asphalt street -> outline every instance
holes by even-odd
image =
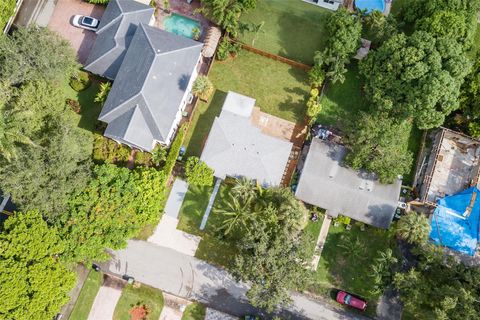
[[[183,254],[172,249],[156,245],[145,241],[130,240],[126,249],[117,251],[111,251],[112,259],[104,266],[109,272],[120,276],[127,275],[132,276],[138,281],[183,298],[197,300],[215,309],[238,316],[259,312],[248,303],[245,294],[249,288],[246,284],[237,282],[228,272],[196,258]],[[364,320],[368,318],[347,313],[341,309],[337,309],[325,302],[311,299],[298,293],[292,293],[293,304],[281,311],[281,315],[297,319],[339,320],[352,319]]]

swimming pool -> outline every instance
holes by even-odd
[[[168,17],[164,21],[164,26],[165,30],[173,33],[193,39],[194,37],[194,29],[197,28],[201,30],[199,21],[197,21],[181,15],[174,13]]]
[[[358,9],[362,10],[366,10],[367,12],[371,12],[375,10],[377,10],[381,12],[383,12],[385,8],[385,1],[383,0],[355,0],[355,5]]]

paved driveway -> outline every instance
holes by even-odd
[[[114,310],[121,295],[123,288],[125,284],[123,281],[109,276],[105,276],[103,285],[100,288],[96,296],[88,317],[88,320],[100,320],[113,319]]]
[[[74,27],[71,22],[73,16],[78,14],[83,15],[88,15],[98,19],[101,18],[105,9],[103,6],[90,4],[82,0],[58,0],[57,4],[54,11],[48,26],[51,30],[55,31],[71,43],[72,47],[76,50],[78,61],[83,64],[86,60],[96,38],[95,32]]]

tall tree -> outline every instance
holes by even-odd
[[[461,47],[445,38],[437,39],[425,31],[418,31],[410,36],[399,34],[394,36],[387,41],[377,50],[368,55],[360,65],[360,72],[366,78],[365,93],[375,111],[385,113],[390,117],[400,119],[412,119],[420,129],[427,129],[437,127],[443,123],[446,115],[459,107],[459,90],[464,78],[468,73],[470,68],[470,63],[462,51]]]
[[[69,299],[68,293],[75,284],[75,274],[68,270],[58,260],[58,256],[62,254],[65,248],[57,233],[56,229],[47,226],[40,213],[33,211],[23,213],[17,213],[6,220],[0,235],[0,295],[2,299],[0,306],[0,318],[13,320],[22,319],[42,320],[47,319],[52,319],[60,309]]]
[[[239,25],[239,19],[242,13],[255,8],[256,4],[256,0],[201,0],[202,8],[199,10],[215,23],[219,25],[229,33],[235,36],[237,34]]]
[[[0,77],[1,79],[17,85],[31,80],[62,81],[69,78],[78,67],[73,49],[67,41],[63,39],[57,34],[45,28],[41,28],[36,26],[32,26],[27,28],[20,27],[14,32],[12,36],[0,37]]]
[[[306,268],[309,262],[308,249],[308,242],[312,240],[297,232],[292,234],[289,230],[280,226],[272,227],[261,221],[254,222],[254,227],[246,231],[238,244],[239,253],[236,257],[232,273],[240,280],[247,281],[252,285],[247,294],[250,302],[256,307],[266,309],[269,313],[279,305],[285,306],[291,302],[289,291],[295,289],[302,289],[308,281],[308,272]]]
[[[17,145],[17,158],[9,162],[0,160],[0,177],[3,191],[10,193],[22,210],[39,209],[51,219],[66,211],[68,198],[72,192],[83,189],[90,177],[90,161],[92,138],[92,134],[76,126],[79,118],[65,106],[65,98],[62,89],[48,82],[38,81],[24,84],[18,90],[17,96],[9,102],[6,108],[12,118],[3,118],[16,124],[16,130],[35,144]]]
[[[328,35],[326,45],[324,50],[320,52],[316,52],[314,60],[316,66],[323,66],[326,72],[326,76],[331,79],[334,83],[338,81],[344,83],[346,70],[345,66],[350,60],[356,52],[360,45],[360,40],[362,29],[361,21],[358,16],[352,14],[344,8],[341,8],[333,14],[329,16],[326,25],[326,30]]]
[[[429,235],[431,230],[430,224],[428,220],[425,215],[416,213],[412,211],[402,216],[396,226],[396,234],[401,238],[405,240],[410,243],[420,245],[425,244],[428,240]]]
[[[346,142],[352,151],[346,156],[346,162],[355,169],[364,169],[377,174],[381,182],[386,183],[391,183],[396,180],[398,175],[408,174],[414,157],[408,150],[408,141],[412,127],[409,123],[405,122],[397,123],[391,119],[363,113],[354,122],[350,123],[347,131]]]
[[[480,311],[480,306],[478,302],[480,298],[480,293],[478,289],[480,285],[480,268],[476,266],[470,267],[447,256],[437,247],[432,244],[428,244],[417,248],[416,252],[418,261],[417,266],[404,273],[396,273],[394,277],[394,284],[400,292],[401,299],[405,306],[405,312],[415,319],[476,320]]]
[[[124,168],[120,168],[110,164],[95,167],[93,179],[84,190],[72,197],[68,214],[63,215],[57,223],[67,244],[66,257],[67,261],[79,261],[88,262],[95,259],[107,259],[108,255],[104,252],[105,248],[118,249],[125,247],[127,239],[136,235],[143,226],[158,221],[165,194],[165,176],[162,172],[152,168],[139,168],[133,171]]]

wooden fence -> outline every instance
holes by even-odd
[[[228,39],[232,42],[237,44],[241,46],[241,48],[245,50],[280,62],[285,63],[294,67],[300,68],[306,70],[304,71],[309,71],[312,67],[309,65],[304,64],[284,57],[267,52],[256,48],[246,44],[233,39]]]

